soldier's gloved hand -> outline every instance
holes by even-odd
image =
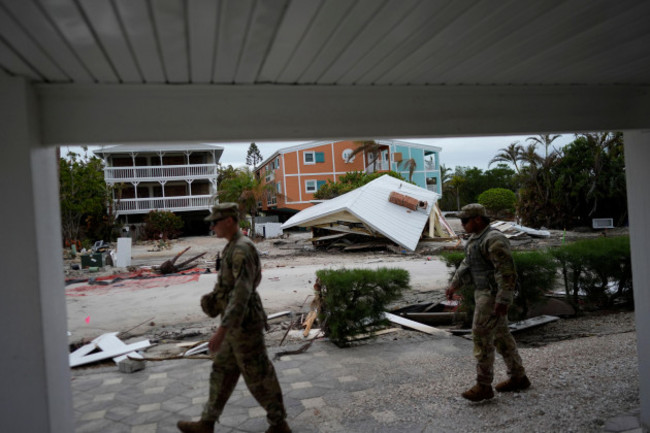
[[[448,300],[452,300],[453,298],[453,296],[456,290],[454,287],[451,286],[447,288],[445,294]]]
[[[494,314],[498,316],[504,316],[507,314],[509,306],[506,304],[496,303],[494,309]]]
[[[202,309],[205,314],[212,318],[217,317],[220,313],[217,308],[216,301],[214,294],[214,292],[211,292],[202,296],[200,304]]]

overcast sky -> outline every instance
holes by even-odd
[[[447,168],[453,169],[457,166],[476,167],[487,171],[489,161],[502,149],[507,147],[511,142],[518,141],[523,145],[527,144],[526,140],[530,135],[517,136],[468,137],[446,138],[416,138],[400,139],[405,141],[441,147],[440,160]],[[244,143],[213,143],[223,146],[224,150],[220,162],[224,165],[240,166],[245,165],[246,155],[251,142]],[[308,141],[293,141],[271,142],[255,141],[264,159],[269,158],[277,149],[305,143]],[[554,147],[561,147],[575,140],[574,134],[564,134],[553,142]],[[67,154],[67,148],[78,153],[82,152],[79,147],[71,147],[63,146],[62,155]],[[543,149],[538,148],[538,152],[542,153]]]
[[[527,144],[526,140],[530,135],[518,136],[471,137],[449,138],[418,138],[400,139],[405,141],[442,147],[440,154],[440,163],[451,169],[457,166],[477,167],[483,170],[488,169],[488,163],[500,150],[515,141],[520,141],[523,146]],[[220,161],[224,165],[231,165],[235,166],[244,165],[250,143],[216,143],[224,146],[224,151]],[[264,159],[269,158],[277,149],[301,144],[306,142],[256,142]],[[564,134],[552,143],[557,147],[561,147],[574,140],[574,134]],[[542,153],[543,149],[538,148],[538,152]]]

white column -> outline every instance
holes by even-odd
[[[73,417],[68,358],[68,340],[66,334],[66,310],[61,257],[62,251],[56,156],[55,148],[40,148],[36,101],[29,83],[17,78],[0,78],[0,144],[4,154],[0,161],[0,194],[3,204],[0,208],[0,238],[3,246],[0,250],[0,274],[2,278],[0,294],[0,335],[2,382],[0,389],[0,431],[44,432],[49,433],[73,431]]]
[[[641,422],[646,431],[650,431],[650,331],[650,274],[650,194],[648,194],[648,185],[650,185],[650,172],[647,167],[650,162],[650,131],[626,131],[624,136],[625,144],[626,175],[630,233],[635,311],[637,335],[637,345],[639,365],[641,412]]]

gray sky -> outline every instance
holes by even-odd
[[[527,144],[526,140],[530,135],[516,136],[467,137],[445,138],[416,138],[400,139],[405,141],[441,147],[440,160],[446,167],[452,169],[458,166],[477,167],[483,170],[487,170],[489,161],[503,148],[515,141],[519,141],[523,145]],[[240,166],[245,165],[246,155],[251,142],[240,143],[213,143],[224,146],[224,150],[220,162],[224,165]],[[269,158],[277,149],[305,143],[308,141],[289,141],[273,142],[255,141],[264,159]],[[553,142],[554,147],[561,147],[575,140],[574,134],[564,134]],[[62,155],[66,154],[68,149],[79,153],[83,152],[80,147],[64,146],[62,150]],[[538,152],[542,153],[543,149],[538,148]]]

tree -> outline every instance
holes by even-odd
[[[267,194],[276,193],[272,184],[267,184],[256,178],[249,168],[244,167],[236,170],[236,174],[232,177],[225,179],[220,187],[217,197],[220,202],[235,202],[239,204],[240,216],[243,217],[248,213],[252,216],[251,231],[255,235],[255,217],[257,214],[257,205]]]
[[[398,166],[408,170],[409,174],[408,182],[412,182],[412,178],[413,174],[417,167],[417,163],[415,159],[411,158],[408,159],[404,160],[403,160],[398,163]]]
[[[520,161],[521,155],[523,151],[523,146],[517,141],[512,143],[508,147],[500,149],[500,152],[491,159],[488,165],[488,167],[497,162],[502,163],[506,163],[513,164],[517,173],[520,173],[518,162]]]
[[[466,178],[458,174],[454,174],[449,183],[451,188],[455,191],[456,195],[456,207],[459,212],[461,207],[460,202],[460,192],[461,188],[466,182]]]
[[[74,152],[68,152],[67,157],[59,159],[59,182],[61,217],[63,240],[68,241],[81,240],[89,236],[99,237],[109,239],[114,225],[114,218],[112,213],[107,212],[107,206],[111,203],[110,190],[104,181],[103,168],[103,160],[94,156],[89,158],[87,153],[83,156]]]
[[[369,140],[365,141],[355,141],[354,144],[358,146],[351,152],[349,159],[360,153],[368,154],[370,157],[368,161],[368,165],[374,165],[376,170],[375,162],[379,159],[380,153],[381,145],[377,143],[373,140]]]
[[[257,164],[263,160],[262,154],[256,144],[252,142],[249,147],[246,158],[246,164],[250,166],[251,164],[253,167],[253,171],[255,171]]]
[[[326,184],[322,185],[314,195],[314,199],[325,200],[331,199],[349,192],[368,183],[373,180],[384,175],[388,175],[401,180],[406,180],[398,173],[393,171],[383,172],[377,172],[369,174],[361,171],[355,171],[353,172],[349,172],[344,175],[340,176],[336,182],[328,180]]]

